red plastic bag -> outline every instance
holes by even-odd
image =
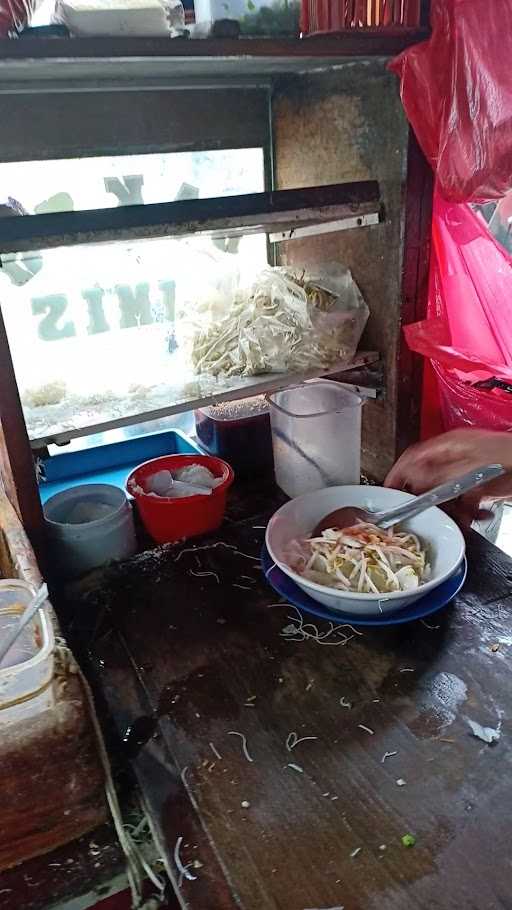
[[[461,426],[473,426],[508,430],[512,428],[512,393],[496,389],[491,391],[475,388],[474,383],[496,378],[512,384],[512,259],[490,234],[485,223],[468,205],[448,203],[436,193],[434,200],[433,235],[428,315],[427,320],[404,327],[408,347],[430,359],[436,377],[445,429]]]
[[[18,32],[29,22],[41,0],[0,0],[0,37],[6,37],[12,32]]]
[[[512,0],[432,0],[431,16],[433,32],[429,40],[408,49],[391,62],[390,67],[400,78],[402,101],[408,118],[423,150],[436,173],[439,190],[445,198],[455,201],[481,201],[504,196],[512,185]]]

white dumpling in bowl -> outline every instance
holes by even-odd
[[[174,472],[174,478],[179,481],[206,487],[213,489],[222,482],[222,478],[215,477],[210,470],[203,465],[199,464],[191,464]]]
[[[400,587],[400,590],[405,591],[412,590],[419,587],[419,577],[411,566],[405,566],[396,571],[396,578]]]

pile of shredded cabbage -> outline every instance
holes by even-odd
[[[384,530],[373,524],[361,522],[355,526],[344,530],[334,529],[325,530],[321,536],[304,541],[304,555],[295,568],[304,578],[325,586],[358,593],[384,594],[415,589],[428,580],[430,573],[426,550],[416,535],[406,530],[398,531],[394,529]]]
[[[340,360],[350,360],[354,354],[368,316],[368,309],[349,271],[338,266],[330,280],[331,290],[315,281],[306,279],[304,271],[298,275],[286,269],[266,269],[258,275],[249,289],[238,288],[233,295],[195,303],[191,308],[193,317],[190,356],[195,372],[229,376],[239,375],[248,376],[271,372],[300,371],[320,367],[327,368]]]

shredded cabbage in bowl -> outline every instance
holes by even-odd
[[[362,522],[354,527],[342,530],[333,528],[324,531],[320,537],[310,538],[303,542],[303,554],[296,563],[295,570],[305,578],[320,585],[356,593],[377,594],[414,590],[429,579],[431,570],[427,558],[427,551],[416,535],[409,531],[384,530],[373,524]]]

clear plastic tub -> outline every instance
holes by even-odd
[[[358,484],[360,480],[361,436],[361,415],[362,401],[360,397],[330,380],[315,380],[274,393],[269,396],[276,483],[291,498],[325,487],[348,484]]]
[[[18,721],[22,718],[44,710],[50,706],[52,700],[50,686],[53,676],[54,633],[51,623],[44,609],[40,609],[34,618],[26,627],[0,665],[0,725],[6,722]],[[0,640],[10,631],[36,592],[30,585],[20,580],[0,580]]]

